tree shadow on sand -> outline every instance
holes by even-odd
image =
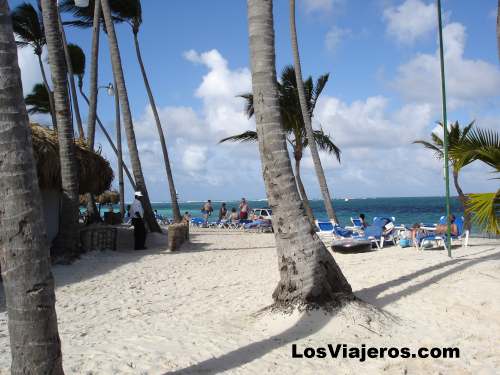
[[[185,368],[165,373],[164,375],[173,374],[191,374],[196,373],[213,374],[237,368],[262,357],[273,350],[309,336],[317,332],[327,325],[329,321],[337,315],[339,310],[328,313],[320,310],[303,314],[299,321],[293,326],[279,334],[257,342],[252,343],[215,358],[211,358]],[[500,260],[500,250],[492,248],[480,252],[480,253],[498,250],[494,253],[470,259],[466,257],[452,259],[442,263],[424,268],[420,270],[393,280],[355,292],[357,297],[381,309],[403,297],[413,294],[436,282],[456,273],[483,262],[495,260]],[[444,268],[449,266],[455,266],[415,285],[409,286],[403,290],[383,297],[377,298],[379,294],[391,287],[400,285],[413,279]],[[479,254],[468,254],[468,257]]]

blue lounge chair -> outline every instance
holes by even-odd
[[[424,243],[434,243],[436,247],[440,246],[441,242],[445,250],[447,250],[447,234],[441,234],[429,233],[423,236],[417,236],[415,244],[418,250],[422,250],[426,247],[423,246]],[[453,241],[460,241],[461,245],[467,247],[469,238],[469,230],[464,230],[464,217],[456,217],[454,223],[457,227],[457,235],[451,235],[451,239],[450,244],[453,244]],[[446,217],[442,216],[440,219],[440,224],[446,224]]]

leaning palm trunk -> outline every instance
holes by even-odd
[[[93,27],[93,32],[91,54],[90,77],[90,98],[87,129],[87,143],[93,151],[95,138],[95,126],[97,114],[98,79],[98,62],[99,46],[100,26],[101,8],[99,0],[95,0]]]
[[[312,223],[314,223],[314,215],[308,199],[306,191],[301,178],[300,169],[301,158],[297,156],[295,156],[295,177],[299,191],[303,204],[305,210],[307,215]]]
[[[181,217],[180,211],[177,199],[177,196],[172,173],[171,166],[167,149],[164,135],[157,109],[144,66],[139,45],[137,32],[134,29],[134,40],[137,57],[141,70],[144,82],[148,95],[151,107],[153,112],[158,133],[163,155],[167,178],[170,192],[174,222],[180,222],[182,218]]]
[[[321,192],[329,219],[337,223],[338,221],[336,214],[333,208],[332,202],[325,176],[314,137],[311,121],[311,115],[307,107],[304,86],[302,78],[301,67],[298,46],[295,19],[295,0],[290,0],[290,19],[291,33],[292,47],[294,59],[294,66],[296,78],[300,104],[308,141],[312,157],[315,170],[318,180]]]
[[[459,184],[458,179],[458,172],[457,170],[453,170],[453,179],[456,191],[457,191],[459,200],[460,201],[464,211],[464,225],[465,229],[470,230],[471,228],[471,214],[467,209],[467,197],[464,193]]]
[[[50,111],[53,126],[54,130],[57,130],[57,125],[55,113],[54,108],[54,96],[52,90],[50,89],[43,64],[41,56],[41,54],[37,54],[38,59],[42,76],[45,88],[46,88],[48,95]]]
[[[120,209],[120,214],[122,218],[125,216],[125,206],[124,197],[125,193],[124,188],[123,171],[122,144],[121,128],[120,111],[120,104],[118,95],[115,92],[115,123],[117,144],[117,148],[118,174],[119,179]],[[116,88],[116,79],[114,85]]]
[[[67,71],[69,75],[69,86],[73,103],[73,109],[75,116],[79,133],[79,138],[84,140],[84,132],[81,118],[79,108],[78,100],[74,78],[73,70],[67,42],[66,40],[65,31],[62,22],[60,18],[59,12],[57,12],[59,26],[62,44],[67,67]]]
[[[496,33],[497,35],[497,43],[499,62],[500,60],[500,0],[498,0],[497,13]]]
[[[114,152],[118,158],[121,154],[122,155],[121,151],[119,152],[108,132],[102,123],[102,122],[97,114],[96,115],[96,120],[99,127],[105,136],[107,140]],[[131,174],[128,168],[125,163],[122,163],[123,169],[125,172],[133,189],[136,190],[136,186]],[[80,86],[80,92],[87,104],[89,104],[89,100],[85,93],[84,93],[82,88]]]
[[[266,0],[247,0],[253,95],[255,99],[255,114],[262,168],[268,201],[273,211],[273,227],[275,235],[280,273],[280,280],[273,294],[276,304],[280,306],[312,305],[317,306],[339,303],[342,298],[353,295],[351,288],[334,259],[317,236],[305,212],[297,189],[287,148],[281,120],[276,79],[272,1]]]
[[[0,0],[0,100],[0,161],[0,242],[0,263],[6,300],[10,346],[12,359],[11,374],[63,374],[61,349],[55,307],[54,283],[50,267],[49,249],[43,221],[41,199],[32,148],[31,131],[22,93],[21,79],[8,5],[6,0]]]
[[[66,64],[59,27],[59,20],[56,0],[42,0],[43,19],[47,43],[49,61],[54,89],[55,109],[58,127],[58,138],[61,173],[62,199],[59,234],[55,242],[54,248],[56,257],[64,254],[65,258],[76,256],[78,243],[78,206],[79,194],[74,143],[74,133],[71,119],[70,106],[67,90],[67,77]]]
[[[154,216],[148,194],[142,169],[136,142],[131,113],[124,77],[119,49],[108,0],[101,0],[101,5],[107,31],[111,58],[114,76],[117,84],[117,92],[118,93],[122,111],[124,128],[125,129],[132,168],[137,189],[141,191],[144,196],[144,212],[145,220],[151,231],[160,232],[162,231]]]

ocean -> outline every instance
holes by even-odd
[[[342,200],[338,199],[333,199],[333,205],[341,225],[351,225],[350,217],[358,217],[360,213],[364,213],[369,223],[376,216],[395,216],[397,224],[430,223],[437,223],[440,217],[445,214],[445,201],[444,197],[401,197],[397,198],[370,198]],[[183,215],[187,210],[194,217],[201,217],[201,207],[204,202],[197,201],[195,202],[180,202],[180,208]],[[311,204],[315,217],[320,220],[328,219],[322,200],[311,200]],[[157,213],[172,219],[171,203],[153,203],[153,208],[159,211]],[[451,204],[451,212],[457,216],[463,215],[460,203],[456,197],[452,197],[450,202]],[[251,208],[262,208],[267,206],[267,200],[250,200],[249,204]],[[229,211],[233,207],[238,208],[239,201],[226,201],[226,205]],[[216,216],[221,203],[213,201],[214,213],[213,215]],[[118,212],[119,210],[116,204],[113,209]]]

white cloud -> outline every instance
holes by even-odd
[[[435,27],[436,21],[436,10],[435,6],[432,2],[428,4],[419,0],[407,0],[398,6],[392,6],[385,9],[383,14],[387,24],[387,31],[389,35],[395,38],[398,42],[408,44],[412,43],[419,38],[425,36]]]
[[[500,70],[497,66],[482,60],[472,60],[464,57],[464,52],[466,40],[466,29],[461,23],[451,23],[445,27],[443,31],[445,50],[445,56],[446,79],[448,99],[450,109],[456,109],[468,105],[483,105],[488,101],[499,97],[500,77]],[[422,103],[433,103],[433,105],[440,105],[440,64],[438,50],[433,54],[419,54],[409,61],[399,67],[396,78],[392,83],[393,87],[407,100]]]
[[[189,172],[198,172],[204,170],[206,166],[207,156],[207,152],[208,150],[206,146],[192,145],[188,145],[184,150],[183,157],[182,162],[183,160],[183,167]]]
[[[327,49],[331,52],[335,51],[344,38],[346,38],[352,32],[348,29],[345,29],[334,26],[327,32],[327,33],[325,37],[325,45]]]

